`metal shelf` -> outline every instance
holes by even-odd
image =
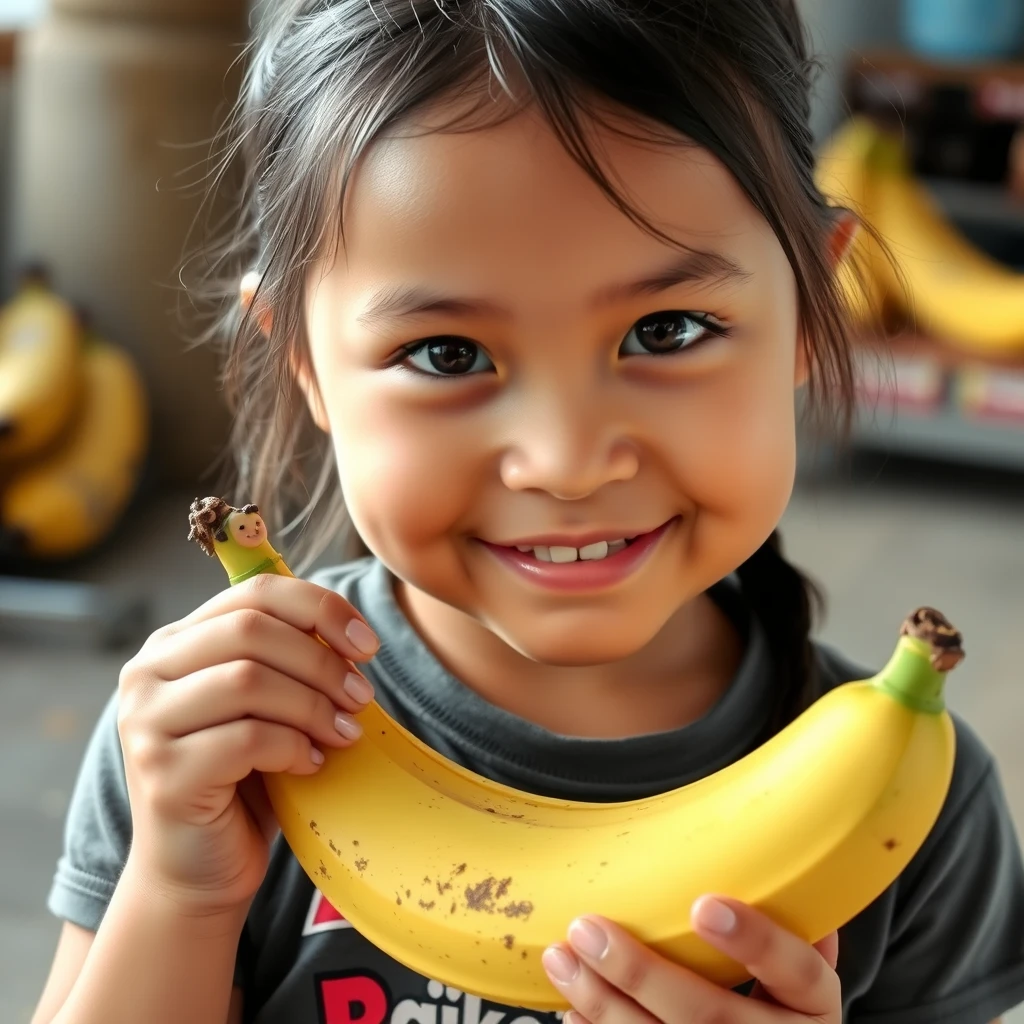
[[[949,405],[927,413],[880,403],[875,408],[861,406],[856,416],[851,440],[855,447],[905,455],[925,455],[954,461],[1014,470],[1024,470],[1024,425],[1012,422],[976,421],[965,417]]]
[[[927,177],[920,180],[949,217],[954,221],[1003,231],[1024,232],[1024,200],[1017,199],[1005,186]]]

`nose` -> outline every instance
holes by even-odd
[[[592,495],[605,485],[632,479],[640,468],[637,448],[620,416],[615,415],[595,395],[594,389],[555,387],[549,383],[541,394],[534,394],[517,408],[511,442],[502,454],[501,477],[505,486],[514,491],[540,490],[562,500],[580,500]]]

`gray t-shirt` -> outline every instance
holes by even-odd
[[[958,748],[952,785],[941,817],[921,850],[893,886],[841,930],[839,964],[847,1024],[985,1024],[1024,1000],[1024,872],[1019,846],[993,759],[963,720],[956,719]],[[389,572],[376,560],[366,559],[317,574],[316,581],[339,592],[364,614],[383,642],[368,670],[382,705],[396,719],[446,756],[486,776],[537,793],[588,800],[640,798],[689,783],[740,758],[760,742],[773,694],[772,670],[763,632],[734,581],[724,581],[710,593],[737,625],[745,642],[745,655],[731,687],[704,717],[681,729],[621,740],[582,739],[557,735],[491,705],[450,675],[431,653],[397,606]],[[406,969],[366,941],[320,895],[279,836],[273,848],[268,873],[252,905],[240,943],[235,978],[245,990],[246,1020],[260,1024],[548,1024],[561,1015],[532,1014],[478,1000]],[[132,830],[116,717],[115,692],[97,724],[77,780],[67,820],[65,846],[47,902],[53,914],[91,930],[97,930],[126,859]],[[819,645],[816,664],[819,691],[872,674]]]

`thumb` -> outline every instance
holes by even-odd
[[[261,773],[254,771],[236,785],[238,794],[268,845],[272,843],[279,830],[279,825],[267,794]]]
[[[814,947],[826,961],[834,971],[838,963],[839,944],[839,936],[837,930],[830,934],[818,942],[814,944]]]

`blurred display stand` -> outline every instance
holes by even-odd
[[[151,613],[148,599],[138,590],[98,584],[0,575],[0,641],[91,648],[112,648],[141,643],[151,626]]]
[[[73,302],[89,310],[98,332],[127,346],[140,365],[153,407],[153,458],[162,483],[192,486],[211,471],[227,439],[228,416],[219,391],[215,353],[192,345],[209,321],[183,292],[178,275],[183,257],[203,240],[206,227],[223,223],[236,195],[237,179],[229,174],[214,198],[207,195],[214,138],[237,95],[242,73],[240,57],[248,29],[245,0],[52,0],[48,11],[18,36],[11,140],[11,264],[40,263],[48,267],[55,286]],[[185,283],[195,285],[204,278],[196,262],[186,269]]]
[[[860,53],[850,62],[845,79],[846,102],[852,113],[865,114],[884,128],[903,134],[914,170],[951,221],[968,240],[1001,262],[1024,271],[1024,62],[940,61],[891,50]],[[1024,471],[1024,331],[1019,358],[995,359],[969,353],[936,339],[904,334],[885,340],[864,337],[859,353],[858,406],[852,439],[853,447]]]
[[[223,222],[235,199],[237,180],[229,174],[212,200],[207,190],[213,140],[237,96],[242,74],[240,57],[248,31],[248,0],[10,0],[19,8],[11,13],[0,0],[0,180],[5,200],[0,226],[5,301],[19,267],[31,263],[45,265],[56,291],[87,312],[96,331],[129,351],[142,373],[152,412],[152,439],[142,492],[127,513],[133,516],[152,491],[175,485],[200,490],[223,451],[229,427],[212,351],[190,347],[208,322],[183,293],[178,275],[183,257],[202,239],[205,227]],[[0,641],[105,646],[141,641],[149,624],[151,595],[146,587],[79,581],[85,566],[17,562],[0,553]],[[116,531],[95,555],[102,559],[119,540]]]

